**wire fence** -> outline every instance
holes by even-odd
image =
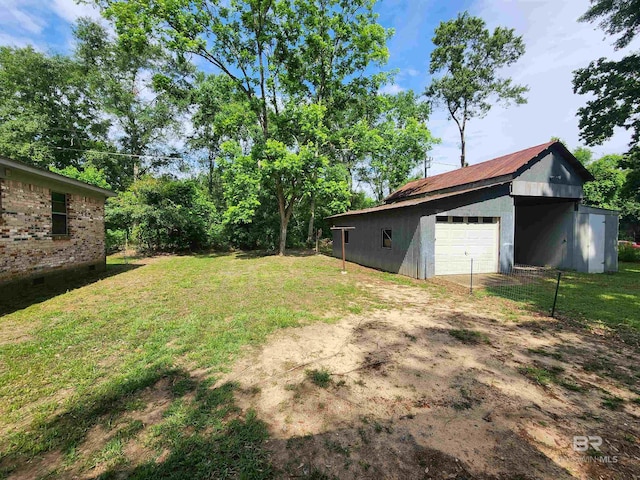
[[[557,268],[517,264],[512,267],[510,271],[497,274],[474,273],[470,264],[469,287],[472,294],[474,290],[483,289],[490,294],[518,302],[523,302],[535,307],[541,311],[545,311],[552,316],[555,316],[562,273]]]

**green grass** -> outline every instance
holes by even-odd
[[[266,428],[254,415],[233,419],[239,413],[233,402],[234,385],[211,388],[212,379],[226,370],[245,345],[258,344],[277,329],[318,321],[332,322],[349,312],[383,305],[358,285],[358,274],[341,275],[337,260],[321,256],[298,257],[254,256],[239,254],[186,256],[160,258],[134,269],[124,269],[119,260],[110,260],[107,273],[99,281],[41,300],[0,317],[3,329],[17,340],[0,342],[0,476],[48,452],[59,452],[67,460],[52,473],[55,477],[66,469],[82,470],[82,465],[107,467],[106,477],[125,473],[136,478],[176,477],[188,470],[191,478],[224,478],[224,471],[244,472],[246,478],[267,478],[271,469],[259,446],[266,437]],[[149,391],[156,391],[171,402],[159,422],[151,426],[117,426],[131,420],[131,414],[147,408]],[[157,454],[167,448],[170,456],[160,464],[127,465],[122,451],[133,439]],[[103,428],[104,443],[90,453],[79,453],[90,431]],[[194,369],[206,369],[205,380],[189,376]]]
[[[328,388],[332,381],[331,378],[331,374],[328,370],[324,369],[312,369],[305,372],[307,378],[313,383],[318,386],[322,388]]]
[[[572,272],[563,272],[561,279],[556,311],[559,316],[589,323],[602,324],[615,329],[628,329],[633,332],[640,333],[640,276],[640,264],[619,262],[619,272],[608,274],[587,274]],[[518,301],[540,311],[549,312],[552,305],[556,279],[549,279],[529,288],[521,290]],[[487,293],[502,297],[505,293],[499,288],[488,288]]]
[[[453,329],[448,331],[450,335],[463,343],[468,344],[479,344],[484,343],[489,344],[490,342],[487,336],[480,332],[472,330],[466,329]]]
[[[609,395],[602,398],[602,407],[607,409],[616,411],[621,409],[624,403],[624,399],[613,395]]]
[[[564,375],[564,368],[557,366],[543,366],[536,364],[532,365],[524,366],[518,369],[520,373],[528,378],[533,382],[541,386],[547,386],[552,383],[561,386],[570,391],[581,393],[585,391],[585,388],[572,380],[565,377]]]

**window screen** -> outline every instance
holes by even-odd
[[[382,232],[382,247],[391,249],[392,247],[392,230],[390,229],[384,229]]]
[[[68,234],[67,215],[67,199],[65,194],[61,193],[52,192],[51,196],[52,202],[52,235],[64,235]]]

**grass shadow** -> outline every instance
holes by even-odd
[[[261,479],[271,477],[271,469],[263,444],[268,436],[266,425],[250,411],[243,417],[234,400],[235,383],[226,383],[213,389],[210,380],[200,380],[190,376],[185,370],[158,365],[148,368],[142,368],[96,389],[96,394],[80,398],[63,412],[45,420],[35,420],[27,431],[10,435],[6,447],[0,456],[0,475],[55,478],[62,476],[76,477],[81,471],[83,477],[101,478],[176,479],[244,478]],[[124,450],[133,446],[141,452],[132,465]],[[142,421],[138,418],[148,418],[148,409],[155,409],[162,405],[162,412],[151,420]]]
[[[99,272],[93,272],[89,271],[84,275],[71,278],[61,278],[43,285],[26,285],[22,283],[9,284],[0,286],[0,317],[10,314],[16,311],[24,309],[32,305],[43,302],[57,296],[113,276],[133,270],[143,266],[142,264],[122,263],[108,264],[105,271]]]
[[[278,252],[274,251],[262,250],[256,250],[252,251],[241,251],[236,254],[236,258],[245,260],[249,260],[259,258],[274,256],[278,255]],[[315,251],[311,249],[287,249],[284,256],[289,257],[308,257],[318,255]]]

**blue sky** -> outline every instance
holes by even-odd
[[[614,51],[611,40],[593,25],[576,22],[578,18],[588,8],[589,0],[439,0],[381,0],[376,7],[383,25],[395,29],[396,33],[389,43],[390,59],[387,68],[399,70],[394,84],[384,88],[390,92],[411,89],[421,93],[429,82],[428,67],[433,31],[440,21],[447,20],[466,10],[485,19],[490,28],[500,25],[515,28],[517,33],[523,36],[527,51],[518,63],[503,73],[530,87],[527,105],[505,108],[496,105],[483,119],[474,119],[468,124],[467,141],[468,160],[471,164],[548,141],[553,135],[563,138],[571,150],[580,145],[576,111],[587,99],[573,94],[571,85],[572,71],[600,57],[619,58],[630,50],[639,48],[637,41],[625,51]],[[72,46],[71,24],[79,16],[99,17],[99,13],[87,4],[78,5],[72,0],[0,0],[0,45],[33,45],[40,50],[50,52],[68,52]],[[459,161],[459,140],[457,128],[442,110],[432,112],[428,125],[434,135],[443,140],[431,153],[434,163],[430,174],[452,170]],[[620,130],[609,142],[594,148],[597,155],[624,152],[629,141],[629,133]]]

